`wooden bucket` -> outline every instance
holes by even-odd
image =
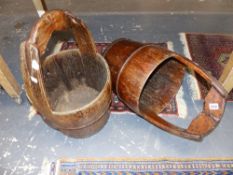
[[[74,137],[87,137],[99,131],[105,124],[109,118],[111,97],[111,85],[110,72],[107,64],[105,60],[101,55],[97,53],[95,45],[90,33],[83,21],[72,16],[69,12],[60,10],[56,10],[45,13],[34,26],[27,41],[21,44],[21,67],[26,93],[31,103],[42,116],[43,120],[49,125],[67,135]],[[79,49],[71,49],[45,56],[49,42],[53,33],[59,31],[69,31],[70,29],[77,43]]]
[[[179,136],[195,140],[199,140],[215,128],[220,120],[224,110],[225,100],[227,93],[220,83],[214,78],[208,74],[196,64],[189,60],[173,52],[163,48],[157,47],[151,44],[144,44],[125,39],[119,39],[112,43],[112,45],[107,48],[104,54],[110,68],[112,79],[113,88],[118,96],[128,107],[148,121],[166,131]],[[205,104],[203,110],[191,123],[187,129],[181,128],[172,124],[161,118],[157,115],[168,105],[170,101],[176,94],[181,84],[184,74],[185,68],[187,67],[193,70],[213,86],[209,92],[205,99]],[[215,109],[210,107],[216,105]]]

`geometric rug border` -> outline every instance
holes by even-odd
[[[110,174],[114,172],[121,172],[120,174],[126,174],[130,175],[135,173],[132,172],[140,172],[143,174],[148,173],[146,174],[165,172],[171,172],[175,173],[178,172],[183,174],[186,172],[191,173],[199,172],[203,172],[213,174],[222,174],[222,173],[226,174],[233,173],[233,158],[220,158],[214,158],[82,158],[72,159],[66,158],[60,159],[55,162],[51,163],[51,168],[50,175],[64,175],[62,174],[74,175],[82,173],[84,174],[88,174],[91,172],[95,174]]]

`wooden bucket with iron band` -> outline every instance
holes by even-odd
[[[29,38],[21,44],[21,68],[23,76],[25,89],[28,97],[30,101],[35,108],[41,115],[45,122],[52,127],[62,132],[67,135],[74,137],[87,137],[99,131],[105,124],[109,118],[111,98],[111,83],[110,72],[107,63],[103,57],[97,53],[95,45],[90,33],[82,20],[76,18],[66,11],[58,10],[54,10],[45,13],[32,28]],[[62,51],[46,56],[44,56],[53,33],[59,31],[71,31],[77,43],[79,49],[71,49]]]
[[[228,93],[219,82],[196,64],[184,57],[166,49],[158,47],[152,44],[144,44],[125,39],[120,39],[115,41],[112,45],[108,47],[104,55],[109,65],[112,78],[113,88],[120,99],[130,108],[135,112],[151,123],[168,132],[185,138],[196,140],[200,140],[215,128],[219,122],[224,111],[225,99]],[[158,116],[158,115],[176,94],[181,84],[186,67],[194,71],[212,85],[212,87],[205,98],[203,110],[198,115],[190,124],[187,129],[176,126]]]

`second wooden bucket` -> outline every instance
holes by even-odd
[[[120,39],[113,42],[106,50],[104,55],[109,65],[112,78],[113,88],[120,99],[130,108],[135,112],[144,118],[144,119],[166,131],[179,136],[195,140],[200,140],[217,126],[224,112],[225,100],[227,93],[219,82],[196,64],[184,57],[166,49],[158,47],[152,44],[144,44],[126,39]],[[185,68],[187,67],[196,72],[210,84],[213,85],[205,99],[205,104],[202,111],[198,115],[191,123],[187,129],[176,126],[159,117],[158,114],[167,106],[170,101],[176,94],[181,84],[184,74]]]
[[[32,104],[41,115],[43,119],[47,124],[69,136],[76,137],[87,137],[99,131],[105,124],[109,117],[109,108],[111,101],[111,83],[110,72],[107,63],[103,57],[97,53],[95,45],[90,33],[82,20],[76,18],[67,11],[57,10],[53,10],[45,13],[34,26],[28,39],[21,44],[21,68],[24,80],[25,89],[29,99]],[[46,54],[49,43],[54,32],[59,32],[62,31],[71,31],[79,49],[71,49],[47,55]]]

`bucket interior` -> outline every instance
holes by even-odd
[[[176,94],[180,87],[185,73],[185,66],[181,63],[171,57],[163,62],[152,72],[143,88],[141,95],[140,94],[139,105],[140,111],[141,111],[159,114],[169,103]]]
[[[107,79],[107,73],[105,65],[101,57],[97,55],[96,58],[82,58],[78,49],[68,49],[70,50],[59,51],[55,51],[58,52],[45,57],[43,62],[42,69],[44,81],[44,85],[49,103],[52,111],[57,112],[71,112],[87,105],[93,101],[99,94],[103,88]]]

